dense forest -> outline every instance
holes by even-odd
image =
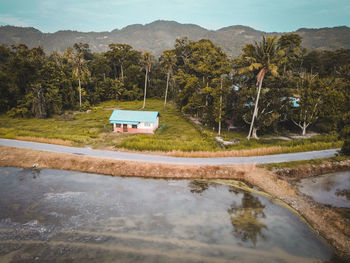
[[[164,108],[169,100],[176,104],[182,112],[197,118],[205,126],[216,129],[220,134],[221,126],[233,125],[239,129],[249,130],[249,136],[257,138],[259,134],[280,132],[286,130],[298,131],[304,135],[310,127],[319,132],[346,132],[345,126],[350,124],[350,50],[324,51],[307,50],[301,46],[301,37],[296,34],[287,34],[277,38],[263,37],[261,41],[245,45],[239,57],[235,59],[230,58],[209,40],[192,41],[186,38],[177,39],[173,49],[164,51],[158,59],[148,51],[139,51],[126,44],[109,44],[109,50],[103,53],[91,53],[88,44],[79,43],[61,53],[55,52],[46,55],[41,47],[30,49],[24,45],[10,46],[0,45],[0,112],[15,118],[46,118],[56,114],[61,114],[66,110],[86,110],[103,101],[110,100],[144,100],[144,108],[147,108],[147,98],[164,98]]]

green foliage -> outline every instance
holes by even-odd
[[[349,159],[349,157],[343,156],[336,156],[336,157],[321,159],[315,159],[299,161],[285,162],[278,163],[262,164],[258,165],[258,167],[265,168],[269,170],[279,169],[286,168],[297,168],[301,166],[308,165],[319,165],[325,162],[335,162],[333,163],[344,161]]]
[[[205,151],[210,150],[218,150],[218,147],[212,138],[203,138],[202,134],[197,130],[192,123],[183,118],[183,116],[179,110],[172,104],[168,105],[166,111],[164,109],[162,101],[149,99],[147,105],[146,110],[152,110],[159,111],[161,115],[160,122],[160,129],[153,135],[148,135],[142,134],[125,136],[123,140],[115,145],[117,147],[135,150],[146,150],[169,151],[177,150],[188,151],[196,151],[201,150]],[[140,108],[143,104],[139,101],[134,101],[130,102],[119,102],[117,105],[118,108],[135,110]],[[166,123],[166,127],[162,125]]]
[[[341,133],[341,135],[344,140],[344,142],[341,149],[341,154],[345,155],[350,156],[350,125],[348,125],[344,127]]]
[[[224,137],[241,140],[241,143],[228,147],[232,149],[239,149],[280,145],[287,151],[328,148],[339,145],[339,138],[324,141],[320,138],[288,142],[263,139],[265,134],[285,134],[296,130],[295,123],[304,128],[304,124],[315,131],[328,133],[339,132],[348,124],[346,116],[350,110],[350,51],[345,49],[334,51],[307,51],[301,45],[301,37],[294,33],[273,38],[263,37],[262,41],[246,45],[243,49],[240,57],[232,60],[226,56],[222,49],[206,39],[191,41],[186,38],[176,39],[174,49],[165,51],[156,62],[150,52],[142,53],[125,44],[112,43],[106,52],[92,54],[87,44],[79,43],[68,49],[62,54],[55,52],[46,55],[40,47],[30,49],[24,45],[10,46],[0,46],[0,113],[6,113],[14,122],[8,121],[7,117],[3,116],[2,136],[31,136],[51,138],[67,138],[78,143],[108,143],[131,149],[154,149],[161,150],[176,149],[188,151],[197,150],[217,151],[218,147],[213,139],[220,122]],[[147,99],[166,97],[174,103],[169,104],[169,112],[164,112],[166,128],[160,128],[155,136],[140,135],[101,139],[103,133],[109,132],[108,124],[101,125],[97,120],[89,120],[87,126],[81,126],[83,113],[74,115],[69,125],[70,131],[61,131],[52,120],[58,120],[64,111],[80,109],[84,111],[107,101],[112,106],[119,105],[140,109],[133,101],[142,99],[147,91]],[[260,96],[254,125],[262,139],[248,142],[244,135],[251,121],[258,90],[256,86],[257,78],[261,80]],[[48,123],[63,135],[57,135],[43,122],[36,123],[31,117],[40,118],[48,118]],[[154,108],[162,112],[160,101],[151,100],[145,109]],[[224,132],[230,122],[241,132],[230,133]],[[201,125],[184,120],[183,113],[195,118]],[[87,116],[99,118],[103,111],[98,108]],[[17,118],[23,118],[24,130],[17,124],[12,127]],[[295,107],[291,101],[299,98],[299,107]],[[75,122],[84,132],[72,127]],[[80,91],[82,96],[81,107],[78,106]],[[46,127],[47,131],[30,125]],[[99,132],[91,130],[97,128]]]

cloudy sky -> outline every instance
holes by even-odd
[[[215,0],[187,0],[183,1],[177,0],[0,0],[0,25],[10,25],[34,27],[44,32],[53,32],[65,29],[84,31],[110,31],[116,28],[120,29],[131,24],[145,24],[157,20],[172,20],[182,23],[189,23],[196,24],[209,29],[216,29],[233,25],[247,25],[256,29],[270,32],[275,31],[279,32],[294,31],[301,27],[314,28],[340,26],[345,25],[350,27],[350,0]]]

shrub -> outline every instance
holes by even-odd
[[[342,138],[344,138],[344,142],[342,147],[341,150],[341,154],[345,155],[349,155],[350,157],[350,125],[344,127],[341,133]]]
[[[345,140],[344,139],[344,143],[341,149],[341,154],[350,156],[350,138]]]

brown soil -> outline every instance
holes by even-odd
[[[281,178],[292,181],[297,180],[304,178],[330,173],[343,171],[350,170],[350,159],[338,162],[334,162],[326,161],[319,165],[309,165],[311,164],[303,165],[291,168],[282,168],[274,170],[274,174],[275,172],[277,174],[279,178]]]
[[[295,187],[290,184],[280,175],[252,165],[218,166],[190,165],[159,164],[116,160],[93,157],[81,156],[15,148],[0,146],[0,166],[32,167],[35,163],[39,164],[39,168],[46,168],[61,169],[104,174],[118,176],[129,176],[163,178],[188,178],[223,179],[233,179],[245,181],[261,189],[274,197],[283,201],[299,212],[312,227],[332,244],[340,254],[350,257],[350,222],[343,217],[340,211],[320,205],[304,195],[300,194]]]

